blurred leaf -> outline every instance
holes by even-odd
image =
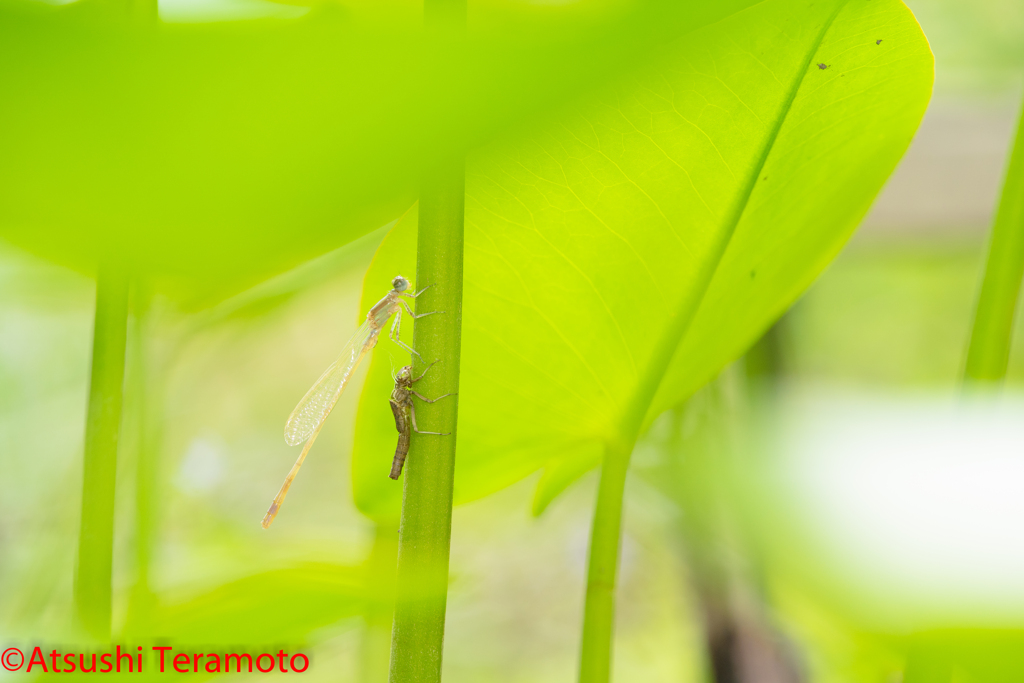
[[[362,269],[382,240],[397,221],[392,222],[343,246],[282,273],[241,292],[194,316],[191,321],[191,329],[196,330],[237,317],[259,316],[291,300],[294,296],[331,278],[350,270]]]
[[[507,8],[505,23],[473,24],[466,42],[450,43],[425,36],[421,15],[400,4],[367,16],[325,9],[291,22],[238,22],[219,25],[169,25],[130,29],[104,14],[100,2],[59,8],[8,0],[0,1],[0,100],[0,182],[6,191],[0,207],[0,236],[48,258],[91,272],[97,258],[119,260],[155,280],[160,289],[201,307],[343,244],[398,217],[415,199],[420,168],[437,155],[479,144],[501,130],[600,83],[670,37],[728,14],[754,0],[679,3],[656,0],[584,3],[573,12]]]
[[[163,608],[155,634],[177,643],[214,644],[243,644],[250,646],[264,644],[304,642],[311,631],[362,613],[366,603],[375,599],[368,591],[364,568],[327,564],[309,564],[301,566],[258,574],[226,584],[190,600]]]
[[[806,1],[770,0],[685,37],[664,51],[656,62],[539,130],[473,155],[467,166],[465,298],[456,501],[467,501],[495,491],[543,467],[551,468],[537,497],[541,504],[596,461],[592,454],[605,443],[632,443],[631,429],[685,398],[741,353],[792,303],[844,244],[909,143],[931,96],[932,54],[912,14],[897,0]],[[385,355],[396,353],[393,344],[384,340],[374,356],[360,406],[353,466],[356,503],[369,516],[396,516],[402,489],[386,477],[396,438],[385,400],[391,387]],[[413,271],[415,230],[411,220],[400,223],[383,243],[365,279],[364,306],[383,295],[392,276]],[[697,305],[699,309],[683,339],[676,336]]]
[[[545,466],[537,485],[532,503],[532,513],[539,516],[555,498],[578,478],[581,474],[600,465],[602,452],[599,444],[595,443],[588,448],[582,448],[575,454],[562,455],[557,459],[548,462]]]
[[[367,579],[366,568],[322,563],[304,565],[257,574],[228,583],[188,600],[163,607],[155,628],[150,627],[144,632],[126,632],[119,643],[120,651],[134,654],[136,646],[143,645],[143,669],[129,673],[125,659],[121,671],[105,674],[114,678],[168,680],[183,678],[202,680],[218,675],[206,672],[203,658],[192,662],[198,665],[198,672],[178,672],[171,666],[174,654],[216,653],[223,658],[229,653],[249,652],[254,660],[262,647],[271,653],[282,647],[306,645],[312,631],[363,613],[367,607],[386,597],[373,595],[381,586]],[[58,663],[63,669],[58,679],[89,678],[91,674],[77,670],[68,674],[68,667],[58,654]],[[165,654],[165,671],[159,672],[159,654],[150,648],[154,645],[174,648]],[[115,652],[113,644],[104,647],[70,648],[74,652]],[[57,674],[51,672],[40,677],[46,679]],[[85,655],[88,663],[92,655]]]

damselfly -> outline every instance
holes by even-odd
[[[420,295],[427,287],[415,293],[405,293],[409,288],[409,281],[400,275],[392,280],[392,289],[370,309],[365,320],[343,349],[339,357],[322,375],[299,402],[287,420],[284,433],[286,442],[290,445],[306,443],[262,521],[263,528],[268,528],[276,516],[295,477],[326,419],[337,402],[355,369],[366,354],[376,345],[380,333],[391,316],[396,316],[389,332],[389,338],[402,348],[418,356],[417,352],[400,340],[402,307],[411,318],[420,318],[435,312],[415,314],[401,297],[414,298]]]
[[[437,361],[433,362],[424,369],[420,376],[413,378],[412,366],[404,366],[393,376],[395,386],[390,399],[390,405],[395,419],[396,427],[399,433],[399,438],[390,474],[390,478],[398,480],[408,453],[412,430],[422,434],[447,436],[451,433],[443,433],[424,431],[419,430],[416,424],[415,410],[412,398],[414,396],[428,403],[433,403],[452,394],[445,394],[434,399],[428,399],[412,389],[412,384],[422,379],[425,374]]]

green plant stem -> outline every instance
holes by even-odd
[[[133,417],[136,435],[135,530],[136,580],[131,592],[125,631],[134,635],[151,635],[152,620],[156,599],[150,584],[150,571],[155,541],[157,536],[162,402],[164,387],[162,365],[155,361],[150,330],[152,326],[152,292],[145,282],[135,281],[133,285],[132,306],[133,315],[130,321],[126,387],[126,401],[129,405],[121,427],[124,432],[129,415]]]
[[[456,448],[462,316],[465,182],[465,161],[456,154],[426,171],[421,181],[418,221],[416,287],[425,292],[415,300],[417,314],[436,312],[418,320],[414,327],[414,372],[423,378],[417,390],[429,398],[453,394],[434,403],[416,401],[418,428],[448,434],[444,436],[412,434],[409,458],[406,463],[399,534],[395,605],[389,678],[390,683],[437,683],[441,679]],[[466,0],[424,0],[424,21],[433,37],[450,40],[463,33],[466,22]],[[424,376],[428,364],[438,361]]]
[[[1024,271],[1024,108],[1021,117],[990,239],[986,267],[977,304],[965,369],[965,379],[978,382],[997,382],[1002,380],[1006,373],[1012,337],[1015,310]]]
[[[101,641],[109,639],[111,624],[111,585],[114,521],[114,505],[118,439],[121,415],[126,343],[128,303],[128,280],[119,269],[101,266],[97,275],[96,303],[92,359],[85,439],[81,520],[75,583],[75,598],[77,613],[82,625],[91,636]]]
[[[611,658],[609,649],[613,634],[615,590],[625,483],[631,451],[620,448],[608,447],[604,457],[590,539],[590,561],[588,570],[581,652],[580,681],[606,681],[610,679]]]
[[[417,320],[414,329],[414,347],[420,355],[413,360],[417,377],[424,372],[429,363],[438,361],[416,386],[418,391],[429,398],[455,393],[432,404],[416,400],[416,416],[419,429],[450,434],[446,436],[412,434],[409,457],[406,465],[398,551],[397,596],[392,637],[390,683],[435,683],[440,680],[446,604],[457,425],[462,313],[463,263],[464,163],[461,159],[443,164],[423,179],[419,210],[416,283],[419,288],[430,286],[416,301],[416,312],[439,312]]]

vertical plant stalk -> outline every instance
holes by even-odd
[[[157,532],[157,513],[159,490],[159,461],[161,438],[161,410],[164,387],[163,368],[154,362],[154,349],[151,343],[152,311],[152,292],[146,284],[137,280],[133,285],[132,306],[133,317],[130,322],[126,388],[126,396],[130,408],[122,423],[122,430],[129,414],[134,417],[136,435],[135,536],[136,580],[131,592],[127,620],[125,629],[135,635],[150,635],[152,615],[156,600],[150,584],[150,571]]]
[[[412,357],[416,377],[422,375],[430,363],[437,361],[418,388],[427,397],[453,394],[434,403],[416,402],[419,429],[444,433],[448,436],[412,434],[405,475],[399,532],[396,592],[389,678],[390,683],[439,683],[441,675],[447,591],[457,426],[462,316],[465,182],[465,162],[461,155],[454,155],[424,172],[419,203],[416,288],[427,290],[415,300],[417,314],[438,312],[415,321],[413,346],[420,355]],[[463,33],[466,21],[466,0],[424,0],[424,20],[431,38],[453,39]]]
[[[92,359],[85,439],[81,520],[75,582],[75,599],[77,614],[82,625],[91,636],[101,641],[109,639],[111,624],[111,588],[117,448],[121,417],[127,328],[128,298],[128,282],[123,272],[115,267],[101,265],[97,275],[96,303]]]
[[[604,456],[591,532],[590,559],[588,570],[581,652],[580,681],[610,681],[610,648],[613,637],[615,588],[621,531],[622,512],[626,477],[629,465],[631,448],[609,446]]]
[[[1020,121],[990,239],[986,267],[977,304],[965,369],[965,380],[979,382],[997,382],[1002,380],[1006,373],[1012,337],[1015,311],[1024,269],[1024,108]]]
[[[440,682],[446,607],[454,472],[456,446],[462,315],[465,173],[462,157],[441,163],[423,176],[419,206],[416,287],[430,287],[416,299],[416,313],[439,312],[415,321],[413,345],[420,357],[414,357],[415,375],[422,374],[430,362],[438,361],[417,387],[427,397],[454,394],[431,404],[417,401],[416,412],[419,429],[449,434],[444,436],[412,434],[409,458],[406,465],[398,550],[397,585],[389,680],[393,683],[435,683]],[[440,14],[451,15],[453,3],[438,1]],[[432,0],[425,6],[428,23],[432,22]],[[463,24],[466,6],[462,2]]]
[[[413,359],[417,377],[433,360],[439,360],[424,377],[418,389],[427,397],[455,394],[431,404],[416,402],[418,428],[450,434],[446,436],[412,434],[409,458],[406,465],[398,550],[397,595],[392,640],[390,683],[435,683],[440,680],[446,604],[457,424],[460,359],[463,257],[464,164],[461,160],[445,164],[423,181],[419,212],[417,266],[417,287],[431,286],[416,302],[416,312],[440,311],[417,321],[414,330],[414,347],[421,356]]]

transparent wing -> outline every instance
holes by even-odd
[[[287,443],[294,446],[304,442],[316,431],[330,413],[348,382],[354,370],[365,355],[376,343],[380,330],[364,322],[343,349],[338,359],[327,369],[296,406],[286,422],[284,435]]]

